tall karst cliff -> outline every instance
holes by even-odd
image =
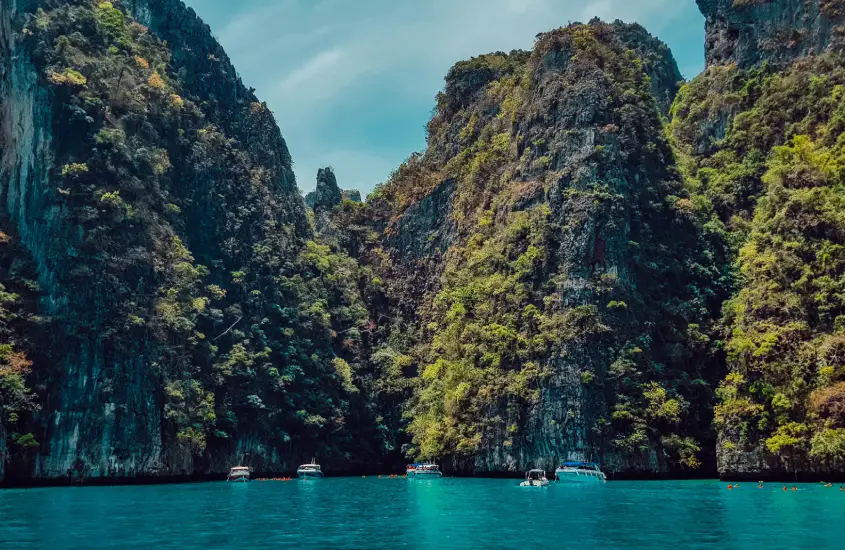
[[[485,54],[452,67],[429,124],[426,150],[412,156],[363,203],[341,189],[331,168],[322,169],[308,210],[294,182],[290,154],[270,111],[242,82],[208,28],[180,0],[0,0],[0,481],[144,478],[219,474],[238,461],[267,472],[283,472],[316,455],[333,473],[399,465],[405,456],[440,459],[451,473],[500,474],[556,465],[560,459],[595,459],[619,475],[693,475],[717,470],[726,477],[836,474],[845,470],[845,95],[844,0],[697,0],[707,24],[706,72],[684,86],[670,51],[638,25],[592,21],[538,35],[533,51]]]
[[[456,64],[449,73],[428,131],[427,151],[413,156],[361,206],[344,203],[334,217],[350,238],[342,245],[375,270],[390,305],[378,319],[376,348],[385,381],[399,373],[412,374],[411,388],[394,388],[408,396],[404,411],[411,455],[443,459],[451,472],[506,473],[537,466],[551,468],[562,458],[600,459],[609,471],[647,475],[686,470],[714,460],[707,449],[713,385],[721,376],[706,335],[725,291],[712,248],[694,221],[691,204],[664,136],[661,116],[667,113],[682,78],[668,49],[639,26],[595,21],[540,35],[532,52],[494,53]]]
[[[0,447],[9,479],[110,478],[189,475],[219,472],[243,460],[258,470],[285,471],[316,454],[340,471],[384,455],[374,411],[367,405],[367,382],[359,376],[361,330],[369,324],[355,280],[345,275],[350,266],[313,242],[309,222],[292,173],[290,156],[271,113],[242,82],[206,26],[178,0],[89,1],[1,0],[0,7],[0,119],[2,218],[0,280],[3,344],[0,353]]]
[[[683,88],[673,109],[671,132],[677,146],[696,214],[702,225],[731,243],[729,257],[735,267],[735,294],[724,306],[723,329],[730,373],[720,385],[714,423],[718,433],[718,468],[725,477],[841,476],[845,464],[845,304],[842,293],[845,282],[845,205],[842,200],[845,171],[845,76],[842,49],[845,26],[845,2],[838,0],[698,1],[707,19],[708,69]]]

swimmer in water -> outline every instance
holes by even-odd
[[[797,491],[797,487],[796,486],[792,486],[792,491]]]
[[[828,483],[823,486],[825,487],[832,487],[832,484],[830,483]]]
[[[785,491],[787,491],[788,490],[786,486],[784,486],[782,490]]]
[[[726,487],[729,489],[733,489],[733,485],[730,484]]]

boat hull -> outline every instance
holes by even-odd
[[[557,481],[565,483],[580,484],[603,484],[606,480],[606,476],[601,472],[585,470],[558,469],[555,473]]]
[[[233,482],[244,483],[249,481],[249,477],[247,476],[229,476],[227,479],[228,482]]]
[[[539,481],[536,480],[532,481],[524,481],[519,485],[522,487],[546,487],[550,484],[547,480]]]
[[[297,474],[300,479],[319,479],[324,477],[324,475],[321,471],[307,470],[297,470]]]
[[[406,475],[408,478],[423,479],[430,479],[441,478],[443,474],[438,471],[407,471]]]

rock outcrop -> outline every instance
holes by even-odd
[[[24,254],[34,261],[39,297],[37,313],[43,324],[33,330],[31,386],[37,390],[41,411],[15,415],[19,434],[12,482],[29,479],[176,477],[221,473],[234,463],[247,462],[259,471],[288,471],[316,454],[339,469],[354,467],[353,461],[379,459],[377,435],[363,435],[375,418],[364,404],[354,354],[340,342],[355,343],[348,324],[365,324],[361,313],[331,316],[340,299],[347,313],[356,291],[334,292],[325,267],[313,267],[325,250],[306,247],[313,235],[292,171],[290,155],[271,113],[242,82],[207,26],[179,0],[132,0],[92,3],[1,0],[0,5],[0,119],[2,155],[0,187],[5,215]],[[369,450],[349,461],[346,453],[357,444]]]
[[[556,465],[561,459],[592,459],[619,476],[720,475],[741,478],[834,475],[845,465],[844,222],[841,213],[845,3],[840,0],[697,0],[707,22],[707,71],[684,86],[671,51],[639,25],[594,20],[539,34],[533,51],[496,52],[458,63],[450,70],[427,131],[427,149],[412,156],[362,204],[360,193],[341,189],[331,167],[318,170],[316,189],[302,201],[286,143],[269,110],[242,81],[208,27],[179,0],[115,0],[110,3],[0,0],[0,483],[220,476],[236,461],[265,472],[286,472],[316,455],[334,474],[402,465],[406,456],[438,459],[451,473],[500,475]]]
[[[723,330],[728,374],[720,384],[714,422],[717,433],[717,467],[721,476],[728,479],[827,479],[841,477],[845,463],[845,417],[840,406],[845,390],[840,373],[843,366],[837,352],[841,338],[840,301],[822,287],[841,278],[844,267],[838,260],[828,261],[825,251],[843,245],[843,228],[838,221],[842,208],[836,191],[842,184],[841,175],[825,169],[827,159],[842,158],[841,92],[845,79],[843,49],[845,3],[838,0],[698,0],[707,21],[707,69],[682,89],[673,108],[671,127],[701,225],[709,229],[712,249],[735,293],[724,305]]]
[[[306,204],[313,209],[330,209],[338,205],[342,201],[343,195],[341,190],[338,185],[336,177],[332,168],[328,167],[318,169],[316,190],[306,195]]]
[[[314,191],[308,193],[305,197],[305,201],[308,206],[316,211],[321,210],[330,210],[341,203],[344,199],[357,203],[361,203],[362,201],[360,192],[356,190],[343,190],[339,188],[335,174],[331,167],[327,167],[318,170],[316,187]]]
[[[710,379],[718,372],[691,340],[690,327],[708,324],[708,309],[717,305],[692,289],[706,286],[701,276],[713,267],[693,251],[701,249],[700,234],[686,211],[684,195],[668,144],[661,137],[661,118],[674,98],[681,77],[668,49],[638,26],[594,21],[539,35],[534,52],[495,53],[459,63],[450,70],[428,131],[428,149],[405,163],[390,181],[370,195],[366,207],[372,227],[381,231],[383,251],[371,266],[386,283],[393,314],[384,347],[416,362],[421,385],[408,404],[412,454],[438,457],[454,473],[506,474],[532,467],[552,468],[560,459],[601,459],[609,471],[638,475],[659,475],[712,459],[704,449],[708,423],[677,418],[686,428],[677,431],[647,411],[653,398],[705,419],[709,400],[681,379]]]
[[[845,44],[845,4],[840,0],[696,0],[706,19],[706,56],[708,65],[725,65],[734,63],[743,68],[768,63],[784,64],[804,56],[823,53],[831,49],[841,50]]]

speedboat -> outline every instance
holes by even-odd
[[[317,478],[321,478],[325,476],[321,470],[320,465],[311,463],[313,464],[305,464],[300,466],[297,471],[297,474],[300,479]]]
[[[538,469],[533,469],[525,474],[525,481],[519,484],[522,487],[545,487],[549,485],[549,483],[544,470]]]
[[[406,476],[409,478],[423,478],[427,479],[434,478],[439,478],[443,475],[438,465],[431,463],[422,463],[418,464],[409,464],[406,469]]]
[[[557,480],[562,482],[575,483],[602,483],[606,482],[606,476],[601,470],[597,463],[589,462],[585,462],[567,461],[562,464],[562,466],[556,469],[555,474]]]
[[[237,467],[232,467],[226,481],[244,482],[248,482],[250,478],[250,468],[245,466],[235,466]]]

